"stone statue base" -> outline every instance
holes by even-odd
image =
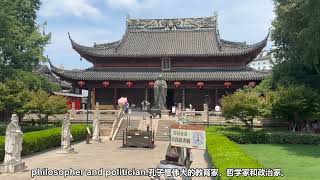
[[[17,162],[19,163],[14,163],[4,164],[0,165],[0,172],[3,173],[13,173],[24,170],[26,168],[25,163],[26,162]]]
[[[74,153],[74,148],[70,148],[66,149],[60,149],[58,152],[57,150],[57,154],[67,154]]]

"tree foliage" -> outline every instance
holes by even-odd
[[[15,70],[14,76],[5,79],[5,83],[0,83],[0,111],[5,110],[9,112],[17,113],[20,118],[27,112],[23,108],[25,104],[29,101],[30,97],[29,98],[30,91],[34,91],[43,90],[49,93],[55,90],[60,90],[44,78],[36,74],[29,72],[19,70]]]
[[[289,122],[289,129],[293,131],[298,130],[305,130],[309,131],[310,123],[320,120],[320,96],[317,91],[307,86],[294,84],[288,85],[278,85],[275,87],[272,86],[272,78],[267,78],[260,84],[254,88],[249,87],[237,91],[233,94],[222,97],[222,106],[223,114],[226,119],[236,119],[240,120],[250,127],[254,118],[262,117],[267,118],[273,117],[275,119]]]
[[[25,112],[21,109],[27,102],[29,100],[28,91],[25,84],[21,81],[8,80],[5,84],[1,83],[0,85],[2,90],[3,90],[0,94],[0,100],[3,104],[3,108],[1,109],[11,112],[17,113],[20,119],[24,114]]]
[[[285,87],[280,85],[277,89],[277,94],[278,98],[274,102],[272,107],[272,111],[273,115],[289,122],[290,123],[290,127],[294,132],[298,125],[303,126],[306,124],[308,129],[310,122],[317,120],[320,118],[319,114],[320,110],[320,98],[319,94],[315,91],[302,85],[290,85]]]
[[[56,85],[50,82],[45,78],[39,75],[32,72],[30,72],[19,70],[15,70],[14,76],[9,79],[11,80],[20,81],[24,83],[25,84],[27,89],[31,91],[44,90],[50,93],[54,91],[61,90]]]
[[[320,89],[318,85],[320,82],[320,13],[320,1],[316,0],[274,0],[276,17],[272,24],[273,26],[272,37],[275,47],[273,51],[276,58],[277,62],[273,71],[274,76],[273,77],[275,82],[283,84],[300,83],[310,84]]]
[[[66,113],[68,109],[67,105],[67,101],[64,97],[58,96],[51,96],[46,92],[42,90],[38,90],[40,91],[32,92],[30,94],[30,98],[29,102],[27,102],[23,108],[24,110],[32,113],[36,113],[41,121],[47,124],[49,116],[57,114],[61,114]]]
[[[253,124],[253,120],[260,115],[260,111],[261,107],[259,94],[253,91],[252,91],[250,87],[249,89],[243,90],[239,90],[233,94],[227,96],[223,96],[221,103],[222,107],[222,111],[225,118],[228,119],[236,119],[241,121],[246,124],[246,126],[251,128]]]
[[[47,60],[43,55],[45,45],[49,42],[50,34],[45,35],[40,32],[39,27],[36,22],[37,12],[40,6],[40,0],[0,0],[0,81],[3,81],[4,77],[9,74],[12,73],[12,69],[20,69],[30,71],[36,65],[41,61]]]

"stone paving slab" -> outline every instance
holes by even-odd
[[[99,144],[94,143],[88,145],[83,142],[73,145],[75,149],[76,153],[72,154],[55,154],[59,150],[57,149],[22,159],[26,162],[27,169],[21,172],[18,172],[14,174],[0,174],[0,180],[24,180],[33,179],[37,180],[54,179],[81,179],[99,180],[104,179],[128,179],[133,180],[150,179],[147,177],[138,177],[126,176],[118,177],[114,176],[107,178],[104,176],[100,177],[76,176],[66,178],[62,177],[37,177],[31,178],[31,170],[37,168],[60,169],[85,169],[83,170],[92,169],[98,169],[103,168],[104,170],[109,169],[121,168],[136,169],[142,169],[155,168],[160,160],[164,159],[165,153],[169,142],[156,142],[156,146],[154,149],[134,148],[121,148],[122,142],[120,141],[105,141]],[[193,168],[207,168],[208,166],[205,160],[204,151],[200,150],[193,150],[194,159]],[[208,178],[192,178],[195,179],[210,179]]]

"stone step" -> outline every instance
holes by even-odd
[[[170,140],[169,136],[171,123],[172,124],[176,122],[173,120],[159,120],[158,126],[157,129],[156,138],[154,138],[158,141],[168,141]]]
[[[115,140],[122,140],[123,136],[123,129],[124,131],[127,127],[127,122],[125,118],[122,122],[122,124],[121,124],[119,129],[115,137]],[[136,119],[132,119],[131,118],[130,123],[131,128],[135,129],[139,127],[140,122],[141,121]]]

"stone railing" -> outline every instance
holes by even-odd
[[[192,121],[212,121],[224,121],[224,119],[221,112],[210,111],[209,112],[208,107],[205,103],[203,109],[203,111],[188,110],[184,111],[180,111],[179,115],[178,113],[178,118],[184,118],[188,119]]]
[[[72,108],[73,109],[69,110],[71,121],[82,122],[87,121],[88,118],[88,121],[93,121],[95,117],[96,118],[99,118],[100,121],[109,120],[115,120],[119,111],[120,110],[100,110],[99,107],[99,103],[96,103],[95,108],[94,110],[85,109],[75,110],[75,106],[73,102],[72,107]]]
[[[114,140],[117,133],[120,127],[122,122],[125,115],[124,114],[124,110],[122,106],[120,106],[120,110],[117,112],[115,121],[113,122],[111,131],[110,132],[110,136],[109,134],[110,140]]]

